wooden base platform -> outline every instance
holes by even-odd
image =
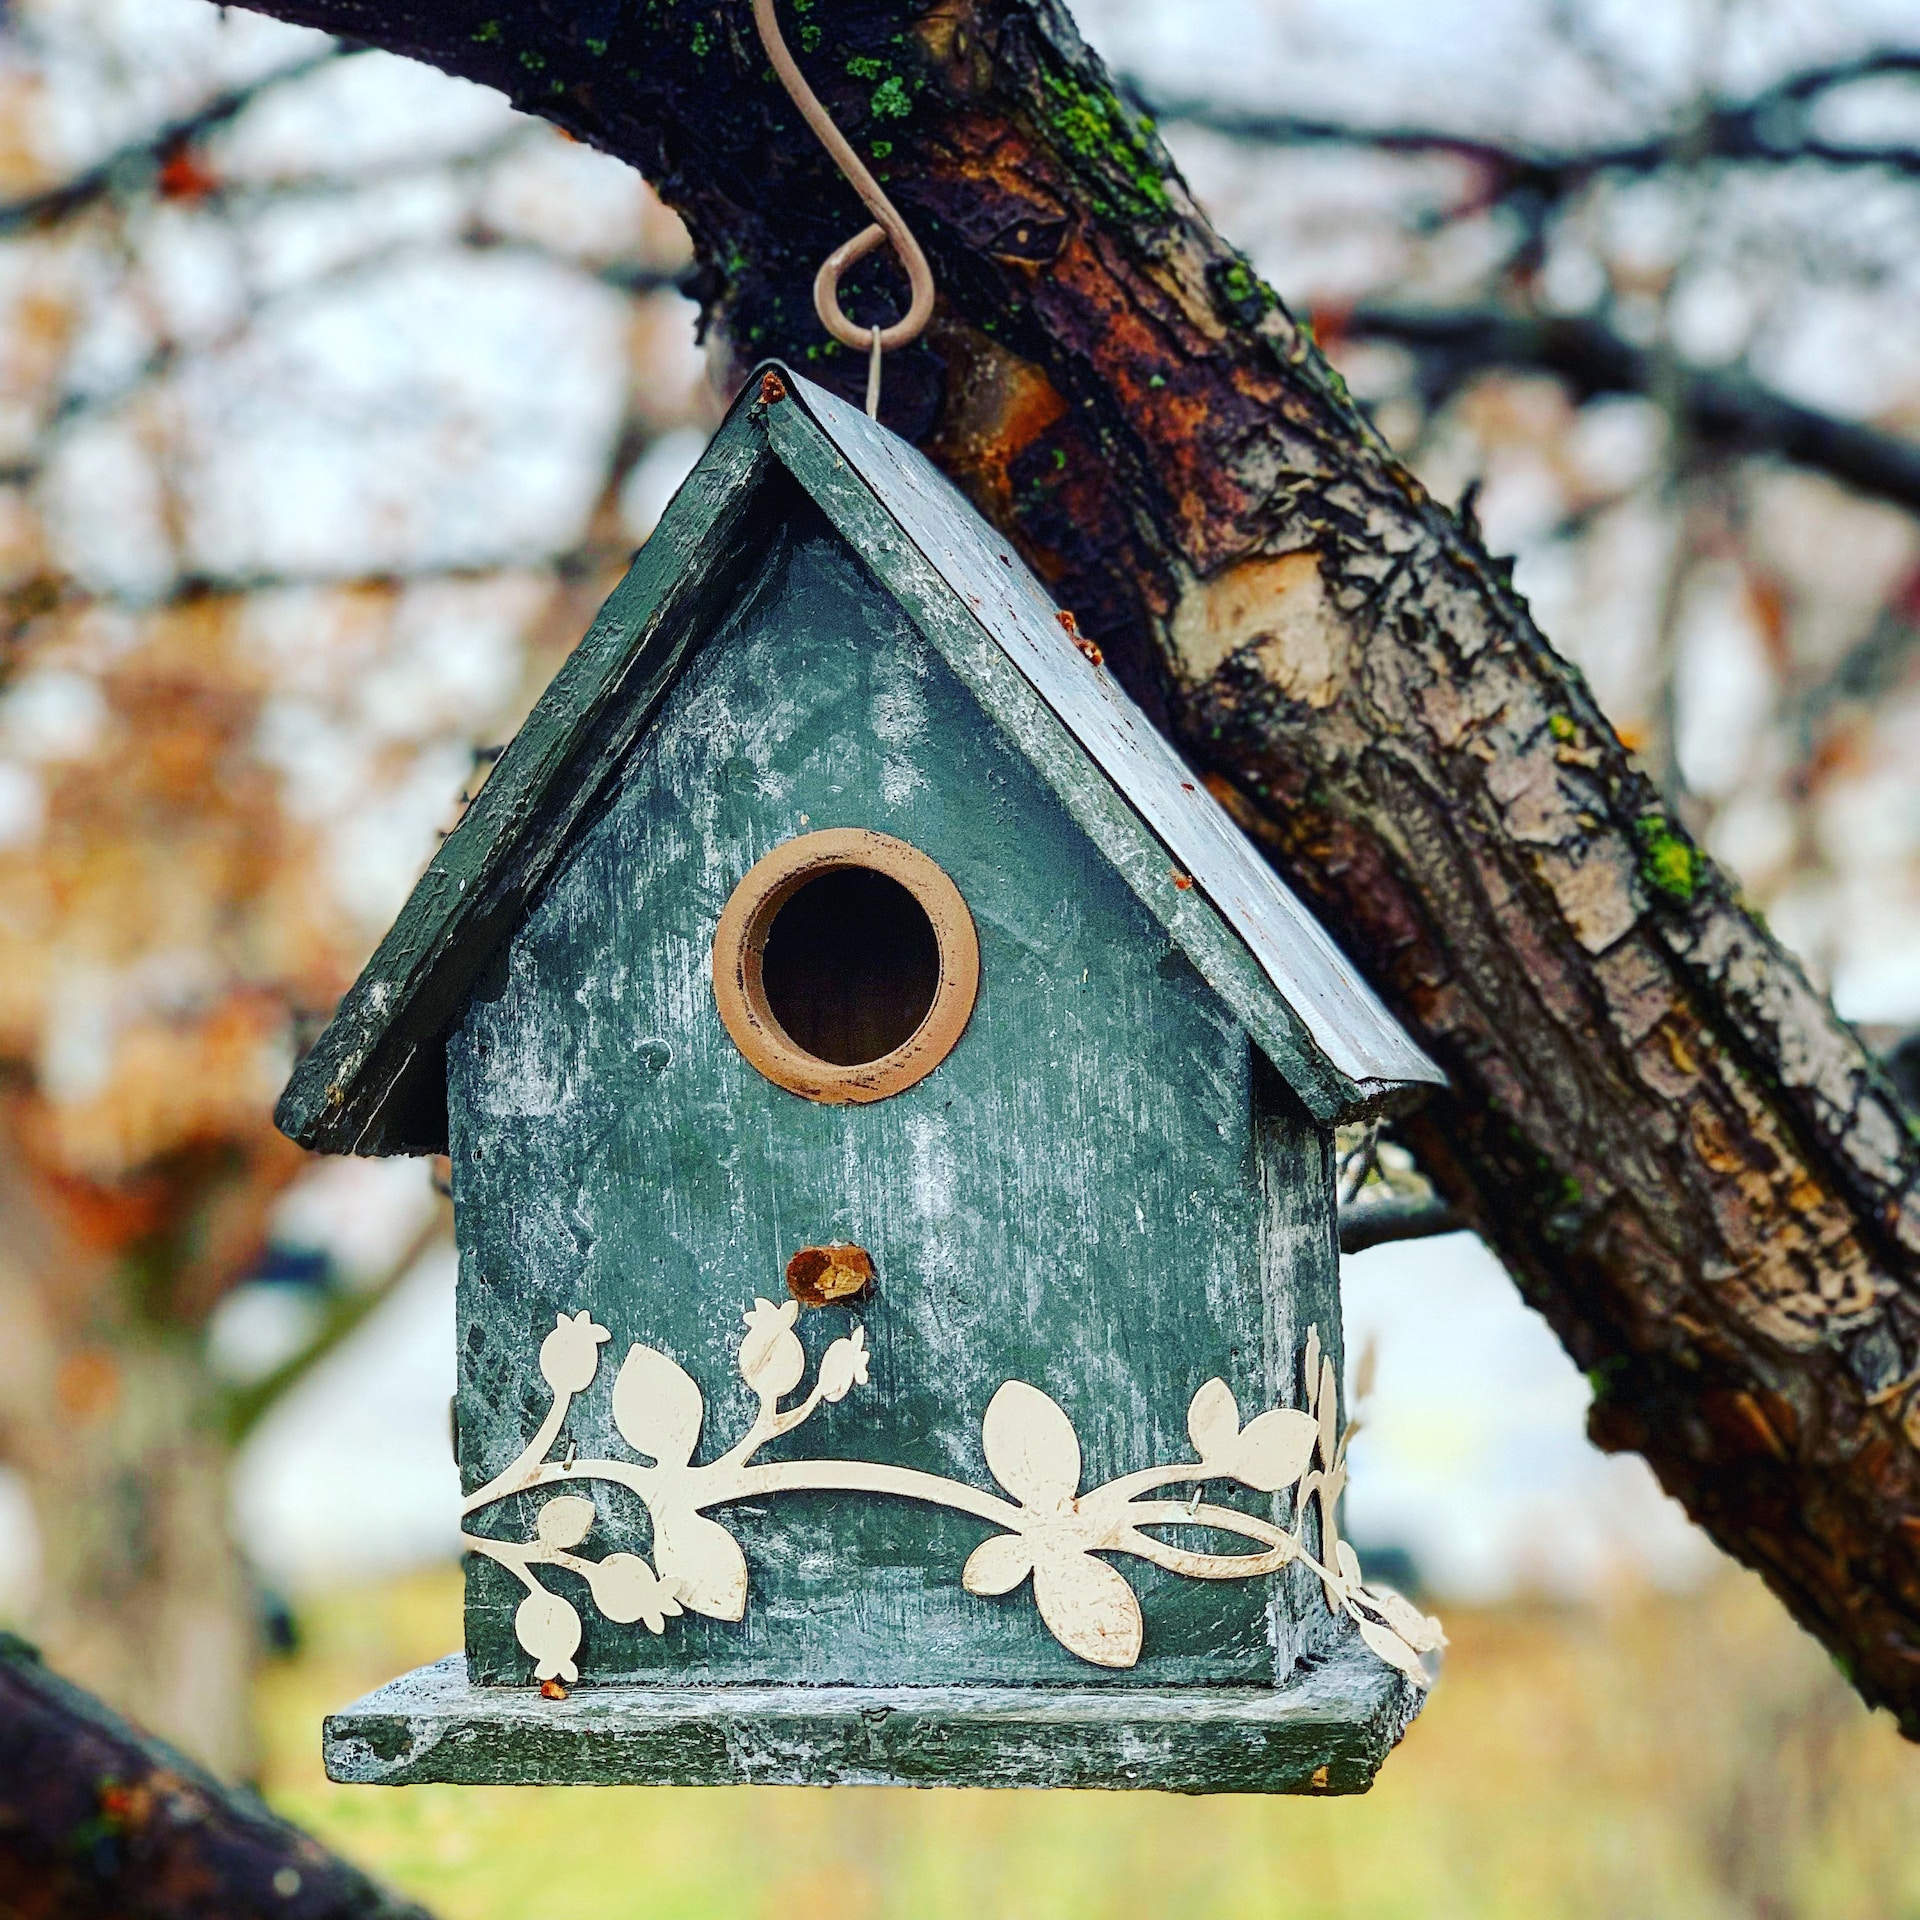
[[[1243,1688],[581,1686],[556,1702],[534,1690],[472,1687],[457,1654],[402,1676],[326,1720],[323,1734],[326,1774],[336,1782],[372,1784],[855,1784],[1149,1788],[1185,1792],[1363,1792],[1421,1704],[1407,1683],[1354,1642],[1279,1690]]]

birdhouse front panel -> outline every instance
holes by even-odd
[[[506,1549],[469,1556],[466,1653],[476,1682],[526,1684],[543,1660],[587,1682],[1265,1682],[1291,1664],[1305,1589],[1283,1577],[1195,1580],[1137,1558],[1061,1605],[1052,1631],[1029,1592],[969,1591],[962,1571],[1000,1528],[978,1511],[805,1472],[804,1462],[864,1463],[1000,1498],[1077,1493],[1190,1455],[1189,1408],[1210,1379],[1249,1412],[1299,1397],[1298,1353],[1309,1324],[1338,1342],[1326,1137],[1018,747],[815,509],[801,501],[784,518],[728,615],[701,644],[577,844],[473,993],[447,1049],[449,1137],[460,1253],[458,1452],[469,1496],[508,1473],[552,1411],[556,1379],[578,1384],[563,1430],[573,1466],[468,1516],[468,1531]],[[977,947],[977,990],[950,1051],[897,1092],[824,1100],[777,1083],[730,1031],[716,994],[715,945],[731,900],[761,862],[854,832],[853,855],[802,883],[773,913],[761,956],[765,997],[790,1033],[854,1070],[916,1030],[942,965],[925,883],[948,881]],[[722,1461],[752,1433],[770,1388],[787,1411],[823,1388],[809,1414],[751,1456],[760,1484],[698,1512],[594,1473],[592,1457],[697,1468]],[[1046,1396],[1048,1412],[997,1447],[986,1416],[1009,1381]],[[852,1295],[801,1306],[786,1275],[804,1249]],[[1033,1486],[1008,1489],[1009,1448],[1033,1451]],[[1181,1543],[1196,1553],[1250,1548],[1197,1527]],[[1138,1599],[1138,1648],[1116,1603],[1123,1579]],[[1281,1518],[1270,1495],[1227,1495],[1270,1524]],[[559,1558],[516,1557],[545,1533]]]

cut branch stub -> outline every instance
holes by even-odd
[[[785,1272],[786,1285],[794,1298],[806,1306],[821,1306],[848,1301],[861,1295],[874,1280],[875,1267],[871,1256],[864,1247],[849,1243],[831,1243],[827,1245],[802,1248],[789,1260]]]

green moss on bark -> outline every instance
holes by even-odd
[[[1699,889],[1703,866],[1698,852],[1662,812],[1648,812],[1635,822],[1635,834],[1640,850],[1638,869],[1643,882],[1656,894],[1680,904],[1690,903]]]
[[[1162,175],[1146,143],[1111,92],[1089,86],[1076,75],[1047,72],[1041,75],[1043,86],[1055,104],[1045,120],[1048,130],[1068,152],[1095,168],[1116,187],[1119,212],[1136,218],[1167,211],[1171,205]],[[1095,210],[1109,218],[1117,209],[1095,202]]]

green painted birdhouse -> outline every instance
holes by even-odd
[[[327,1722],[328,1771],[356,1781],[939,1782],[1338,1790],[1363,1787],[1413,1711],[1438,1629],[1363,1576],[1335,1527],[1343,1464],[1332,1128],[1403,1101],[1440,1077],[996,535],[911,447],[783,368],[756,377],[589,632],[510,746],[282,1099],[280,1126],[319,1151],[450,1156],[459,1263],[457,1440],[466,1552],[465,1652],[393,1683]]]

